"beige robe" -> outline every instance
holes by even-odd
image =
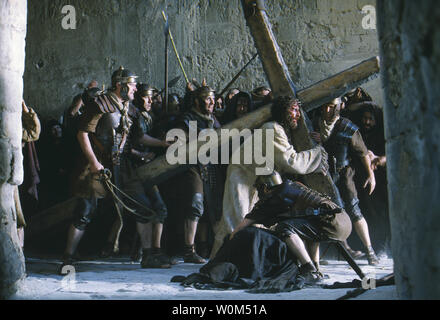
[[[235,228],[252,209],[255,204],[258,200],[256,189],[254,185],[258,176],[255,174],[255,169],[262,166],[253,162],[252,164],[229,164],[227,171],[223,201],[223,214],[221,220],[214,226],[215,240],[210,258],[213,258],[222,244],[225,236],[232,232]],[[262,148],[263,152],[267,148],[273,148],[274,152],[274,169],[280,173],[301,174],[301,175],[308,174],[320,169],[321,161],[321,147],[317,146],[309,150],[297,152],[289,142],[289,140],[283,127],[276,122],[267,122],[259,129],[263,130]],[[267,130],[274,130],[274,139],[270,141],[266,144],[266,138]],[[243,156],[244,150],[244,144],[240,148],[240,152]]]

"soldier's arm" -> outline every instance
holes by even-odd
[[[375,178],[374,172],[371,165],[371,161],[369,156],[367,155],[363,157],[362,158],[362,162],[364,166],[368,173],[368,177],[365,182],[363,187],[366,188],[369,184],[369,195],[371,195],[375,188],[376,183]]]
[[[139,139],[139,142],[147,146],[154,147],[167,147],[171,145],[166,141],[157,139],[157,138],[152,137],[147,134],[143,134]]]
[[[83,101],[81,97],[81,95],[79,95],[75,97],[70,107],[69,106],[69,111],[68,111],[70,116],[72,117],[76,115],[79,111],[82,106],[84,105]]]
[[[77,138],[79,142],[82,151],[87,159],[90,166],[90,170],[92,173],[96,173],[103,169],[104,169],[103,165],[98,161],[95,154],[93,150],[89,139],[88,132],[83,131],[79,130],[77,134]]]
[[[351,146],[355,153],[359,156],[364,167],[368,175],[363,187],[365,188],[369,185],[369,195],[374,191],[376,183],[375,178],[374,172],[371,165],[371,159],[368,153],[368,150],[365,144],[359,131],[356,131],[352,138],[351,142]]]
[[[79,118],[78,128],[77,139],[80,145],[80,147],[90,166],[90,171],[93,173],[97,173],[104,168],[97,158],[93,150],[89,137],[89,133],[94,133],[97,125],[102,115],[101,111],[94,105],[90,105],[85,111]]]
[[[386,164],[386,156],[378,156],[371,160],[371,166],[373,170],[375,170],[380,166],[384,167]]]

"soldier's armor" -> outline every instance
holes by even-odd
[[[114,132],[122,136],[121,132],[117,129],[120,127],[121,114],[118,110],[111,113],[105,113],[100,120],[96,129],[95,136],[101,144],[102,144],[106,151],[111,152],[114,144]]]
[[[311,189],[299,182],[289,180],[285,180],[281,185],[275,187],[274,193],[269,193],[261,198],[249,215],[252,220],[252,214],[257,212],[264,213],[265,218],[264,225],[270,227],[282,219],[288,219],[292,216],[303,214],[306,209],[311,208],[318,208],[323,207],[325,203],[330,203],[331,201],[328,197],[321,194],[315,190]],[[323,221],[333,220],[333,216],[322,215],[317,218]]]
[[[332,132],[329,138],[325,141],[323,145],[329,156],[330,167],[334,168],[338,171],[343,168],[349,165],[350,163],[349,147],[351,142],[352,137],[359,128],[349,120],[341,117],[336,123]]]
[[[221,176],[220,167],[214,164],[209,164],[203,165],[199,163],[196,166],[203,184],[204,195],[205,201],[201,200],[202,201],[193,201],[194,204],[201,203],[202,210],[204,201],[210,213],[208,216],[212,224],[219,220],[221,216],[221,210],[224,186],[224,182]],[[193,112],[189,111],[184,114],[181,119],[188,130],[190,121],[197,121],[197,130],[198,134],[201,130],[208,129],[216,129],[220,127],[220,125],[216,118],[213,115],[213,123]],[[212,126],[209,124],[212,123]]]
[[[116,151],[117,153],[124,136],[124,132],[127,136],[131,124],[131,120],[129,120],[127,114],[125,124],[124,122],[122,114],[117,103],[106,94],[102,94],[95,98],[92,103],[95,103],[103,114],[98,123],[94,134],[93,135],[92,141],[95,147],[98,148],[101,154],[114,158]]]

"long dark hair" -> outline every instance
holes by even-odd
[[[240,97],[244,97],[248,102],[248,113],[254,110],[254,106],[251,95],[250,93],[243,91],[241,91],[235,95],[234,96],[231,100],[231,102],[225,106],[225,110],[222,119],[222,123],[225,124],[230,122],[236,119],[237,117],[236,113],[237,109],[237,104],[238,100]]]
[[[273,102],[271,109],[272,119],[277,122],[282,124],[285,120],[286,115],[286,111],[292,104],[297,103],[301,108],[301,101],[298,99],[292,96],[278,96]]]

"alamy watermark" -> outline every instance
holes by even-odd
[[[61,13],[66,15],[62,18],[61,24],[62,28],[66,30],[69,29],[76,29],[76,11],[74,6],[70,5],[66,5],[62,7],[61,12]]]
[[[65,275],[61,281],[61,287],[65,290],[69,290],[69,291],[77,289],[76,288],[76,271],[74,266],[72,265],[64,265],[61,270],[61,274]]]
[[[372,289],[376,289],[376,274],[374,273],[368,275],[363,278],[361,283],[362,289],[368,290]]]
[[[362,28],[366,30],[370,29],[375,30],[376,28],[376,10],[374,6],[372,5],[365,5],[362,9],[362,13],[365,15],[362,20],[361,25],[362,23]]]
[[[218,132],[213,129],[205,129],[197,132],[197,121],[190,121],[188,135],[183,129],[172,129],[167,132],[166,139],[168,142],[175,141],[167,150],[166,155],[167,162],[172,165],[177,164],[205,164],[256,164],[255,175],[268,175],[273,171],[274,167],[274,129],[244,129],[240,131],[237,129],[220,129],[220,137]],[[219,141],[223,142],[219,147]]]

